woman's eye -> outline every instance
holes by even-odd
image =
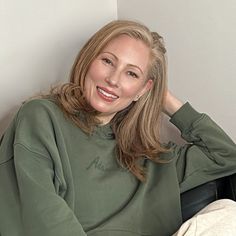
[[[102,58],[102,61],[106,63],[106,64],[113,65],[112,61],[110,59],[106,58]]]
[[[129,75],[134,78],[138,78],[138,75],[135,73],[131,71],[128,71],[128,75]]]

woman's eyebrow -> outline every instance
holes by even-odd
[[[142,74],[144,74],[142,70],[139,66],[131,64],[128,64],[128,66],[134,67],[138,69]]]
[[[133,67],[134,67],[138,69],[143,75],[144,73],[140,67],[136,65],[130,64],[127,65]],[[112,52],[108,52],[104,51],[101,53],[105,53],[110,54],[117,60],[118,60],[118,57],[114,54]]]
[[[118,57],[114,54],[112,52],[102,51],[104,52],[100,52],[102,53],[111,54],[117,61],[118,59]]]

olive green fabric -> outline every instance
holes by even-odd
[[[169,153],[162,154],[161,158],[170,161],[164,164],[159,164],[146,160],[142,163],[147,167],[147,178],[145,183],[139,182],[131,173],[120,167],[116,160],[114,135],[109,125],[98,127],[92,135],[87,135],[66,118],[60,109],[53,101],[45,99],[36,99],[22,105],[20,109],[2,139],[0,147],[0,236],[139,236],[143,235],[156,236],[168,236],[175,232],[182,223],[180,200],[180,193],[208,181],[228,175],[236,172],[236,145],[207,115],[198,113],[187,103],[173,115],[170,121],[178,127],[182,133],[183,138],[189,143],[181,147],[173,143],[167,144],[171,149]]]

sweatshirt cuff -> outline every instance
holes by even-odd
[[[170,122],[176,126],[180,131],[183,131],[190,128],[192,124],[202,116],[202,114],[196,111],[189,103],[190,102],[186,102],[182,107],[173,114],[170,120]]]

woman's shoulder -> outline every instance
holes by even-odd
[[[35,98],[23,102],[18,112],[18,118],[23,116],[27,116],[29,115],[31,117],[35,115],[35,116],[39,116],[52,115],[56,113],[60,113],[61,111],[61,110],[57,104],[56,101],[51,98]]]
[[[23,123],[26,125],[31,123],[38,124],[50,124],[61,118],[64,119],[64,117],[63,113],[61,109],[57,104],[56,101],[50,98],[34,98],[23,102],[18,111],[15,117],[15,121],[18,125]]]
[[[32,111],[40,109],[46,109],[57,110],[59,108],[56,102],[53,98],[35,98],[33,99],[27,100],[23,102],[20,108],[20,110],[28,111]]]

